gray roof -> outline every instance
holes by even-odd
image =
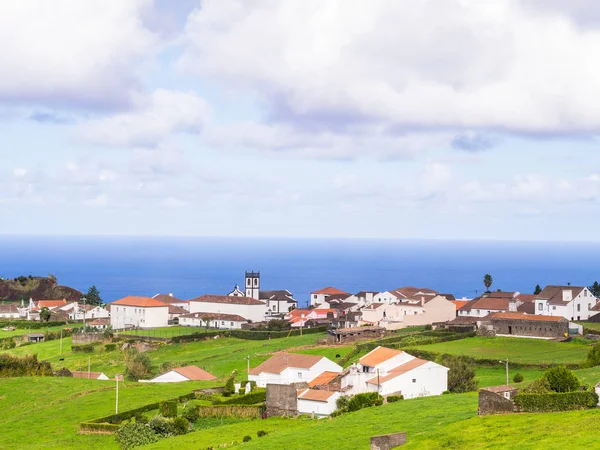
[[[287,290],[269,290],[267,291],[260,291],[259,296],[260,300],[270,300],[279,301],[296,302],[291,292]]]

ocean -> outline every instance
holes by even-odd
[[[228,294],[236,284],[243,286],[245,271],[261,271],[261,289],[289,289],[302,307],[308,302],[310,291],[332,286],[354,293],[363,290],[382,291],[409,285],[434,289],[460,297],[473,297],[484,290],[482,279],[487,272],[493,276],[492,290],[499,289],[532,293],[536,284],[558,284],[587,285],[600,278],[598,259],[600,254],[600,243],[464,241],[361,239],[299,239],[176,237],[84,237],[0,236],[0,276],[11,279],[20,275],[56,276],[60,284],[71,286],[85,292],[92,284],[97,286],[105,302],[111,302],[127,295],[151,296],[157,293],[172,293],[179,298],[188,299],[204,294]]]

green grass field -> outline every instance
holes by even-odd
[[[600,323],[594,322],[588,322],[580,321],[575,323],[581,325],[585,328],[599,332],[600,332]]]
[[[590,345],[579,340],[565,343],[535,339],[499,337],[473,337],[460,340],[421,346],[417,344],[416,348],[442,353],[457,355],[464,355],[476,358],[505,360],[507,357],[511,362],[527,364],[580,363],[586,360],[587,355],[590,349]]]
[[[120,332],[118,333],[119,335],[136,336],[145,336],[165,338],[169,338],[197,333],[204,333],[208,331],[218,331],[215,329],[209,329],[197,327],[170,326],[172,327],[165,327],[143,330],[138,329]]]
[[[20,336],[31,333],[43,333],[47,331],[59,331],[62,329],[79,328],[83,326],[80,324],[68,324],[66,325],[54,326],[45,328],[37,329],[32,329],[26,328],[16,329],[12,331],[4,331],[0,329],[0,338],[3,338]]]

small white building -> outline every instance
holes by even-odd
[[[111,322],[112,328],[116,330],[134,327],[143,328],[149,328],[166,327],[168,324],[168,305],[157,300],[147,297],[129,296],[111,303],[110,308]]]
[[[238,315],[234,314],[204,313],[190,313],[178,317],[180,326],[203,327],[207,327],[207,322],[209,328],[226,329],[241,329],[243,324],[249,323],[246,319]]]
[[[350,295],[350,294],[339,289],[332,287],[326,287],[328,288],[321,289],[310,293],[310,306],[317,306],[326,302],[327,298],[332,295],[337,295],[341,294]]]
[[[307,389],[298,391],[297,402],[297,409],[300,414],[313,414],[318,417],[324,417],[329,415],[336,410],[336,401],[341,396],[341,392],[323,390]]]
[[[352,395],[368,392],[377,392],[383,396],[394,394],[403,395],[405,399],[427,396],[440,395],[447,390],[448,368],[433,362],[419,359],[405,352],[380,346],[370,352],[360,359],[358,364],[353,364],[348,373],[342,379],[341,387],[347,394]]]
[[[267,319],[267,307],[265,302],[253,298],[247,297],[216,295],[203,295],[190,300],[190,313],[208,313],[229,314],[238,315],[244,318],[248,321],[255,322],[261,322]]]
[[[536,315],[562,316],[569,320],[579,321],[580,320],[584,321],[597,312],[592,309],[596,306],[597,300],[587,287],[569,286],[546,286],[541,293],[534,297]]]
[[[194,365],[182,367],[173,369],[150,380],[138,380],[142,382],[153,382],[162,383],[175,382],[198,381],[214,380],[217,379],[215,376]]]
[[[297,302],[290,291],[286,290],[271,290],[267,291],[260,291],[259,300],[264,301],[267,307],[267,313],[272,316],[276,315],[280,317],[283,315],[296,308]]]
[[[277,352],[270,358],[255,368],[250,369],[248,377],[249,381],[255,381],[258,387],[266,387],[267,384],[283,384],[287,385],[300,382],[310,382],[324,372],[332,372],[341,373],[343,368],[325,357],[316,355],[310,355],[281,352]]]
[[[0,304],[0,318],[7,319],[19,319],[20,317],[20,312],[18,307],[17,304]]]

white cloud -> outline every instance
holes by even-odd
[[[189,19],[186,29],[187,50],[180,61],[180,67],[191,73],[212,77],[228,85],[256,91],[264,102],[270,122],[281,122],[293,127],[335,124],[379,124],[410,132],[482,130],[531,134],[585,133],[600,131],[600,104],[589,99],[600,90],[600,62],[592,56],[600,52],[600,30],[581,29],[565,14],[540,14],[516,1],[481,2],[462,0],[358,0],[350,5],[342,0],[324,2],[317,0],[276,1],[208,0]]]
[[[147,30],[141,20],[144,11],[152,6],[151,0],[21,0],[17,1],[5,1],[0,4],[0,40],[2,47],[0,54],[0,102],[21,102],[54,106],[73,106],[87,108],[110,108],[127,105],[139,90],[140,71],[148,60],[154,56],[157,45],[156,37]]]
[[[75,128],[79,138],[88,143],[121,147],[155,147],[171,134],[178,133],[199,133],[210,115],[210,108],[203,99],[192,93],[165,90],[159,89],[146,98],[140,99],[132,111],[122,113],[85,122]]]

